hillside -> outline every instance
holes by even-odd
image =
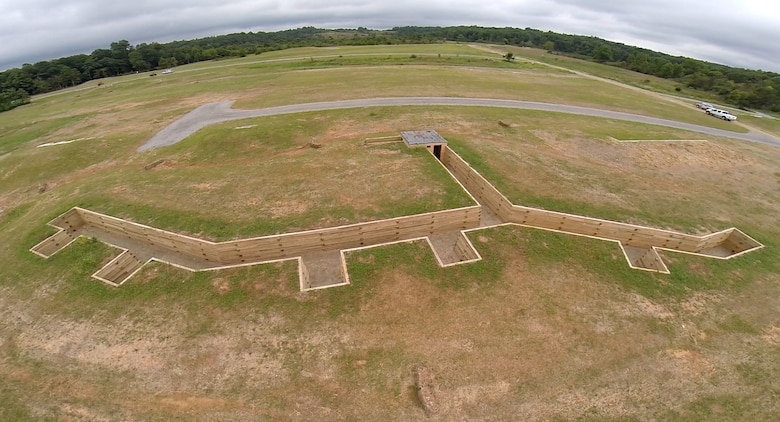
[[[523,47],[450,42],[438,43],[293,48],[177,66],[172,73],[148,72],[104,78],[34,98],[32,103],[0,114],[0,405],[0,420],[126,421],[377,420],[674,420],[697,421],[774,420],[779,413],[780,277],[780,148],[734,138],[757,134],[743,127],[707,116],[688,101],[638,88],[635,83],[674,92],[674,84],[626,70]],[[151,261],[117,288],[92,277],[124,252],[93,237],[80,237],[46,259],[30,249],[57,232],[46,224],[75,206],[188,237],[235,245],[239,239],[356,224],[473,204],[455,177],[429,151],[381,141],[407,130],[437,130],[457,154],[515,204],[698,236],[737,228],[765,246],[728,260],[662,249],[658,254],[669,273],[633,269],[616,242],[517,225],[488,226],[466,234],[482,260],[442,268],[425,238],[345,252],[350,285],[301,292],[300,268],[295,259],[200,272]],[[230,103],[240,119],[213,123],[167,147],[143,149],[147,141],[202,105]],[[322,104],[381,98],[389,102],[326,109]],[[514,109],[500,106],[511,101],[561,109]],[[434,104],[431,97],[484,102]],[[619,118],[628,114],[655,120],[633,121]],[[610,114],[576,114],[577,110],[599,110]]]
[[[398,27],[385,31],[369,30],[365,28],[332,30],[309,27],[276,32],[260,32],[238,33],[191,40],[133,45],[124,40],[113,42],[109,48],[98,49],[89,54],[83,54],[30,64],[0,73],[0,111],[25,104],[25,100],[19,101],[20,96],[39,94],[77,85],[90,80],[199,62],[251,55],[293,47],[313,46],[368,45],[450,42],[488,43],[539,48],[560,54],[615,66],[675,81],[679,91],[688,88],[709,92],[715,99],[743,108],[780,111],[780,75],[773,72],[735,68],[683,57],[675,57],[663,53],[588,36],[563,34],[535,29],[468,27]]]

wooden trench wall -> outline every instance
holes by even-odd
[[[132,275],[145,261],[126,254],[130,252],[123,244],[141,244],[152,249],[160,249],[185,257],[188,261],[197,260],[202,263],[201,268],[194,268],[171,261],[164,261],[190,270],[224,268],[290,259],[316,252],[347,249],[419,238],[437,233],[478,227],[482,208],[476,205],[461,208],[379,220],[336,227],[222,242],[213,242],[152,227],[77,207],[70,210],[48,224],[61,229],[31,249],[34,253],[44,257],[49,257],[75,240],[86,227],[94,228],[111,235],[115,242],[107,242],[126,251],[94,275],[95,277],[114,285],[119,285]],[[308,272],[304,267],[300,272],[301,277],[308,278]]]
[[[729,258],[764,246],[737,229],[732,228],[704,236],[699,236],[642,226],[517,205],[515,205],[456,153],[447,147],[443,147],[441,160],[481,204],[488,206],[503,222],[535,228],[619,242],[629,263],[633,268],[663,272],[669,272],[656,249],[665,249],[717,258]]]
[[[48,224],[60,229],[57,233],[45,239],[30,249],[34,253],[45,258],[49,258],[53,254],[67,246],[74,241],[79,235],[79,231],[84,227],[85,223],[80,214],[76,208],[72,208],[50,222]]]
[[[148,226],[77,207],[70,210],[48,223],[60,230],[30,249],[46,259],[77,239],[82,234],[99,236],[104,233],[102,241],[124,250],[121,254],[95,273],[94,277],[114,286],[121,285],[150,260],[154,259],[191,270],[226,268],[298,258],[302,286],[306,285],[312,275],[300,257],[320,252],[343,251],[424,238],[431,235],[459,230],[466,232],[480,228],[483,205],[496,215],[502,224],[512,224],[618,242],[629,265],[637,269],[661,272],[669,272],[657,250],[664,249],[723,259],[731,258],[764,246],[734,227],[708,235],[700,236],[529,207],[515,205],[456,153],[443,144],[440,153],[441,162],[480,205],[328,228],[220,242],[213,242]],[[461,236],[452,248],[463,264],[479,260],[479,255],[467,237]],[[348,281],[346,264],[342,262],[344,278]]]

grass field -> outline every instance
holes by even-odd
[[[718,100],[709,92],[683,86],[674,81],[640,73],[613,66],[607,66],[592,62],[552,53],[540,49],[505,46],[493,46],[488,48],[498,51],[510,51],[520,60],[547,64],[555,68],[564,68],[572,71],[585,73],[594,77],[615,81],[620,83],[650,91],[669,95],[670,98],[684,100],[691,105],[698,101],[707,101],[718,105]],[[739,110],[730,106],[729,111],[738,115],[740,121],[776,136],[780,135],[780,121],[776,118],[763,118],[757,117],[751,112]]]
[[[752,116],[748,115],[741,118],[742,121],[765,132],[771,133],[776,136],[780,136],[780,117],[776,116],[772,117],[760,117]]]
[[[679,84],[673,81],[624,69],[617,67],[604,65],[558,54],[550,53],[541,49],[500,46],[513,52],[517,57],[530,59],[548,64],[586,73],[596,76],[617,81],[625,84],[665,93],[677,95],[682,95],[681,91],[677,91],[677,87],[683,89],[687,95],[697,98],[709,99],[709,94],[705,92],[683,87]]]
[[[135,149],[161,128],[198,105],[217,100],[237,100],[236,107],[250,108],[347,98],[434,95],[510,98],[600,107],[726,128],[737,128],[660,97],[541,65],[502,62],[499,56],[462,44],[287,50],[238,59],[184,66],[165,76],[132,75],[33,100],[33,104],[0,114],[0,397],[0,420],[419,420],[425,417],[414,383],[413,368],[422,364],[434,374],[435,420],[491,419],[554,420],[772,420],[779,413],[780,263],[780,150],[763,145],[709,137],[707,142],[616,143],[612,139],[704,139],[704,135],[647,125],[544,112],[464,107],[376,107],[250,119],[211,126],[176,145],[137,154]],[[296,266],[290,262],[195,274],[160,264],[150,264],[119,289],[109,288],[89,276],[118,252],[94,240],[82,239],[46,261],[27,250],[52,232],[44,223],[75,205],[198,236],[225,239],[331,225],[467,205],[468,199],[428,153],[393,144],[362,147],[362,139],[417,129],[437,129],[452,147],[516,203],[694,233],[736,226],[767,246],[729,262],[664,252],[671,275],[630,270],[616,244],[517,227],[497,227],[470,235],[484,260],[473,264],[440,269],[424,241],[351,252],[348,256],[351,286],[299,293]],[[572,66],[573,70],[598,74],[612,69]],[[38,144],[93,137],[42,149]]]

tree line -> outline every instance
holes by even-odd
[[[405,27],[393,28],[393,32],[402,39],[422,42],[437,39],[465,42],[479,42],[541,48],[556,53],[624,68],[646,74],[676,81],[683,87],[688,87],[710,92],[723,101],[744,108],[770,110],[780,113],[780,74],[773,72],[732,67],[684,57],[670,55],[660,52],[606,40],[595,37],[564,34],[527,28],[487,28],[474,26],[458,27]]]
[[[588,36],[571,35],[526,28],[490,28],[474,26],[451,27],[398,27],[383,31],[370,30],[365,28],[333,30],[308,27],[276,32],[246,32],[165,43],[142,43],[134,46],[125,40],[112,42],[108,48],[94,50],[91,54],[81,54],[30,64],[0,72],[0,112],[29,102],[29,96],[53,91],[96,79],[171,67],[184,64],[230,57],[239,57],[292,47],[319,46],[433,43],[445,41],[489,43],[541,48],[549,51],[619,67],[676,81],[682,86],[711,92],[723,101],[745,108],[780,111],[780,74],[765,71],[736,68],[689,58],[673,56],[663,53]]]

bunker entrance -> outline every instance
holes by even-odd
[[[441,161],[441,154],[442,146],[440,145],[434,145],[433,148],[433,154],[437,159]]]
[[[402,131],[401,136],[408,147],[412,148],[421,147],[425,147],[435,156],[437,160],[441,161],[442,155],[442,146],[447,145],[447,141],[435,131],[431,130],[426,130],[422,131]]]

